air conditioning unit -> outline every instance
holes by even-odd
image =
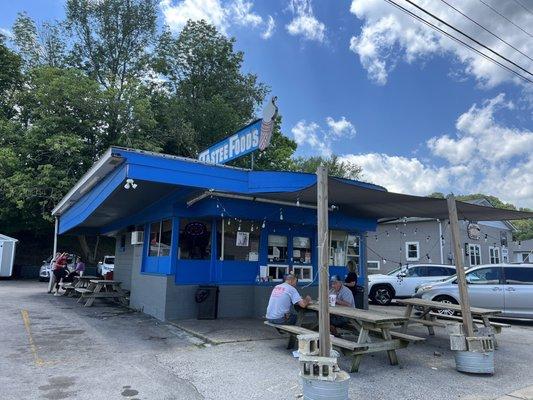
[[[131,233],[131,244],[134,245],[142,245],[143,243],[143,237],[144,232],[142,231],[134,231],[132,232]]]

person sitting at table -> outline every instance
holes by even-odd
[[[310,304],[311,300],[310,295],[303,298],[301,297],[296,288],[298,278],[292,273],[284,275],[284,282],[274,287],[269,300],[266,315],[268,321],[274,324],[296,325],[297,315],[291,312],[291,305],[297,305],[305,309]]]
[[[333,275],[330,279],[330,290],[329,295],[336,295],[336,300],[335,304],[339,306],[343,306],[355,308],[355,302],[354,297],[350,289],[346,287],[337,275]],[[336,315],[330,315],[330,330],[332,334],[337,335],[337,328],[345,327],[348,323],[348,318]]]
[[[75,270],[69,273],[67,277],[62,281],[65,282],[73,282],[74,278],[74,277],[83,275],[85,268],[85,264],[81,259],[81,257],[77,257],[76,260],[76,265]]]

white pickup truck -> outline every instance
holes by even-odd
[[[368,276],[368,285],[369,299],[374,303],[380,305],[386,305],[390,304],[393,298],[406,298],[414,296],[418,286],[432,282],[444,280],[448,278],[456,273],[455,266],[448,265],[426,264],[419,264],[415,265],[410,265],[398,268],[385,275],[381,274],[372,274]]]

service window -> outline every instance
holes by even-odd
[[[339,266],[346,266],[346,251],[347,233],[343,231],[330,231],[330,265]]]
[[[297,276],[299,280],[304,281],[311,281],[312,279],[312,267],[303,265],[301,266],[296,266],[296,264],[293,268],[293,273]]]
[[[223,249],[219,252],[221,260],[234,261],[258,261],[259,253],[260,231],[260,226],[250,221],[231,221],[226,219],[218,222],[218,231],[219,235],[223,235]]]
[[[500,283],[501,275],[501,267],[490,267],[488,268],[481,268],[466,274],[466,280],[468,284],[477,285],[496,285]]]
[[[165,220],[159,221],[150,224],[149,249],[148,256],[155,257],[167,256],[170,254],[170,250],[172,235],[172,222],[169,218]]]
[[[507,267],[504,269],[505,279],[505,283],[509,285],[533,285],[533,268],[521,267]]]
[[[308,237],[295,236],[293,239],[293,264],[310,264],[311,262],[312,249],[311,248],[311,239]]]
[[[353,269],[359,273],[360,253],[360,240],[359,236],[355,235],[348,235],[347,240],[346,263],[349,270]]]
[[[282,281],[285,275],[289,273],[289,269],[288,265],[269,265],[268,268],[268,272],[269,278],[270,278],[274,281]]]
[[[287,236],[279,235],[268,235],[268,262],[284,263],[288,261],[288,240]]]
[[[409,261],[417,261],[420,259],[419,242],[406,242],[405,246],[406,256],[406,260]]]
[[[179,246],[179,251],[178,258],[185,260],[208,260],[211,256],[211,219],[196,219],[182,218],[180,221]]]

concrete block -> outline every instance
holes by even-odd
[[[461,323],[450,323],[446,325],[446,330],[449,335],[464,335],[463,326]]]
[[[300,372],[301,376],[310,379],[315,379],[319,380],[332,381],[336,380],[337,374],[340,370],[337,364],[337,357],[322,357],[314,355],[300,355],[299,359],[300,361]]]
[[[450,334],[450,348],[451,350],[460,351],[464,351],[468,350],[466,339],[465,335],[460,334],[454,335],[456,334],[452,334],[451,336]]]
[[[315,356],[319,354],[319,349],[318,345],[319,335],[318,333],[314,334],[306,334],[297,336],[298,340],[298,346],[299,346],[298,350],[300,355],[309,356]]]
[[[475,352],[487,352],[494,351],[494,340],[490,337],[467,337],[466,339],[468,351]]]

